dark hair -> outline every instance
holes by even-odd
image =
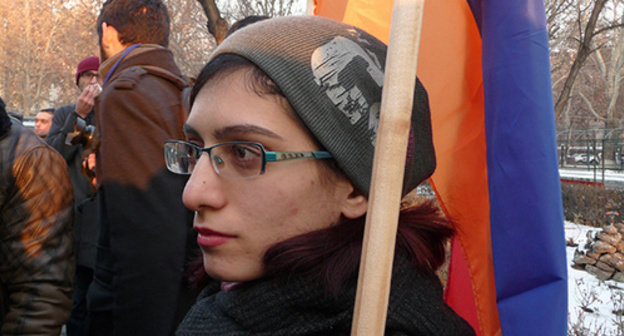
[[[190,106],[192,107],[196,97],[200,90],[211,80],[217,80],[226,76],[238,70],[245,69],[250,69],[249,87],[252,91],[260,95],[266,94],[284,96],[279,87],[270,79],[267,74],[257,67],[250,61],[243,57],[235,54],[220,54],[202,68],[193,86],[190,98]]]
[[[365,223],[365,215],[356,219],[348,219],[342,218],[339,224],[320,230],[293,237],[272,246],[265,254],[264,261],[267,277],[279,278],[295,273],[304,273],[321,282],[329,293],[337,294],[344,282],[357,273],[360,261]],[[408,258],[414,267],[421,270],[432,272],[436,270],[444,263],[446,254],[445,243],[455,233],[452,223],[445,218],[432,200],[426,200],[400,211],[396,240],[395,254]]]
[[[244,27],[252,24],[259,21],[260,21],[271,18],[269,16],[259,15],[250,15],[233,23],[227,31],[225,36],[226,38],[232,34],[236,31]]]
[[[124,44],[151,43],[167,47],[169,42],[169,32],[170,20],[166,5],[160,0],[107,0],[103,6],[97,20],[97,30],[100,41],[102,37],[102,23],[105,22],[109,25],[113,26],[118,32],[120,41]]]
[[[270,247],[263,258],[267,277],[277,279],[289,276],[294,273],[305,274],[321,282],[329,293],[336,294],[345,282],[356,273],[359,266],[365,222],[365,216],[354,219],[341,218],[339,223],[330,227],[289,238]],[[416,269],[428,271],[435,271],[444,263],[446,254],[445,245],[447,241],[455,232],[452,222],[445,218],[432,200],[426,200],[404,207],[401,211],[398,225],[395,254],[399,254],[408,258]],[[239,55],[229,54],[222,54],[210,61],[201,71],[193,88],[191,96],[191,107],[200,90],[210,81],[222,78],[238,70],[249,68],[251,75],[248,85],[258,94],[269,94],[282,95],[283,100],[287,101],[275,83],[261,70],[248,60]],[[193,276],[196,283],[201,287],[208,279],[201,262],[194,264]],[[337,167],[327,160],[322,160],[321,165],[326,165],[328,169],[340,175]]]

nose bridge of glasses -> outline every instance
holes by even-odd
[[[212,147],[206,148],[201,148],[193,145],[193,155],[195,159],[195,163],[193,167],[193,171],[191,173],[197,172],[198,169],[207,169],[201,165],[207,165],[212,168],[207,168],[212,171],[207,173],[209,174],[212,173],[219,176],[218,168],[216,167],[212,153]],[[205,153],[207,155],[202,155]],[[205,171],[202,175],[206,173]]]

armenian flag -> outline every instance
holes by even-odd
[[[430,180],[443,210],[458,226],[458,235],[452,243],[451,261],[445,294],[447,302],[474,327],[478,335],[567,335],[567,274],[562,204],[557,159],[547,31],[543,0],[450,0],[438,1],[428,0],[425,4],[417,73],[429,94],[438,167]],[[393,2],[388,0],[314,0],[314,13],[356,25],[388,43]]]

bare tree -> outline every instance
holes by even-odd
[[[575,33],[572,28],[574,24],[574,6],[575,0],[546,0],[545,5],[549,42],[552,57],[551,58],[553,80],[558,81],[557,75],[561,72],[560,68],[566,68],[566,64],[571,64],[571,56],[570,54],[571,48],[568,47],[568,36],[573,36]]]
[[[263,15],[273,17],[294,15],[294,10],[293,6],[295,2],[291,0],[275,0],[253,1],[239,1],[234,2],[235,11],[239,14],[239,19],[251,15]]]
[[[193,0],[167,0],[167,4],[171,18],[171,27],[169,47],[174,54],[176,62],[180,68],[183,74],[190,78],[194,78],[206,62],[209,55],[212,50],[216,45],[214,38],[206,29],[206,17],[203,12],[199,3]]]
[[[226,20],[222,17],[221,13],[214,0],[197,0],[202,7],[207,18],[207,23],[206,23],[209,33],[215,37],[217,44],[221,43],[225,37],[225,35],[229,26]]]
[[[76,94],[73,72],[78,61],[83,57],[97,52],[97,40],[95,36],[93,10],[98,1],[93,2],[88,10],[80,6],[88,0],[73,2],[71,7],[66,1],[58,0],[45,1],[3,2],[0,8],[2,20],[0,39],[0,94],[7,102],[10,109],[29,115],[36,113],[40,108],[54,106],[71,102],[75,98]],[[84,24],[91,25],[85,28]]]
[[[223,1],[218,3],[214,0],[197,0],[201,5],[206,15],[208,31],[215,37],[218,45],[224,38],[230,23],[251,15],[263,15],[273,17],[292,15],[298,13],[303,13],[304,9],[302,0],[267,0],[251,1],[247,0]]]
[[[613,35],[612,46],[604,50],[597,50],[592,57],[592,61],[596,63],[596,74],[602,78],[605,84],[602,91],[605,97],[606,106],[602,109],[604,113],[600,115],[596,114],[596,117],[605,121],[605,128],[611,129],[619,126],[619,118],[616,118],[616,103],[619,97],[621,90],[621,84],[624,77],[624,34],[620,32]]]
[[[624,78],[624,32],[616,30],[604,37],[603,47],[598,49],[590,56],[579,80],[588,84],[584,90],[578,93],[590,113],[589,118],[593,118],[604,130],[599,135],[605,140],[604,147],[604,159],[609,163],[614,163],[616,159],[616,148],[614,139],[619,138],[622,133],[622,122],[623,110],[617,102],[622,92],[622,82]]]
[[[588,57],[598,48],[594,43],[595,38],[608,31],[623,26],[621,23],[611,24],[601,24],[599,21],[602,11],[609,0],[588,0],[584,1],[580,0],[576,4],[576,26],[578,33],[575,38],[577,43],[576,52],[571,66],[566,76],[561,91],[556,100],[555,107],[555,114],[558,119],[561,116],[569,98],[575,81],[580,71]],[[589,11],[589,17],[585,20],[587,11]]]

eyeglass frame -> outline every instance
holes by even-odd
[[[95,78],[99,78],[99,74],[97,71],[89,70],[88,70],[81,73],[80,72],[79,78],[81,78],[84,76],[86,76],[90,78],[88,79]]]
[[[261,143],[249,141],[231,141],[219,143],[211,146],[203,148],[188,142],[180,140],[168,140],[163,144],[165,163],[168,170],[174,174],[183,175],[191,175],[193,172],[184,173],[174,172],[167,163],[167,144],[179,144],[188,145],[196,151],[196,159],[198,162],[203,152],[208,153],[209,160],[216,174],[221,177],[241,179],[248,179],[257,177],[264,174],[267,162],[276,162],[305,159],[329,159],[333,158],[330,152],[326,151],[267,151],[266,149]],[[235,145],[233,144],[252,145],[260,148],[262,155],[262,164],[259,173],[256,175],[244,177],[222,176],[215,164],[211,152],[214,148],[226,145]]]

